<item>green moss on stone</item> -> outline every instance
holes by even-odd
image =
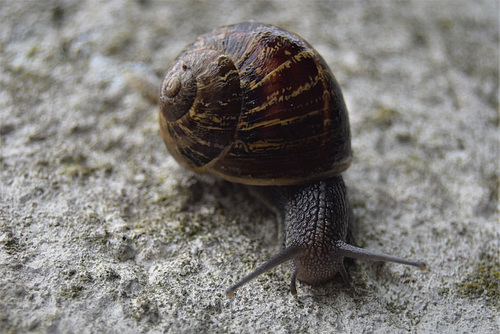
[[[12,255],[17,253],[23,250],[23,248],[19,241],[19,239],[13,236],[12,233],[8,232],[5,237],[2,243],[3,244],[3,248],[6,253]]]
[[[67,299],[77,299],[82,296],[83,291],[84,287],[80,285],[70,285],[68,286],[63,288],[59,291],[59,295],[64,298]]]
[[[474,298],[484,298],[491,302],[493,302],[500,305],[500,258],[484,252],[480,257],[479,261],[475,270],[468,275],[459,285],[460,291],[463,296]]]

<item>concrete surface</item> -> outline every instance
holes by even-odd
[[[0,10],[0,332],[131,333],[259,333],[500,333],[499,116],[499,1],[196,1],[163,2],[147,1],[2,1]],[[242,188],[206,177],[199,178],[179,167],[168,154],[158,133],[156,108],[126,84],[129,74],[161,78],[171,60],[191,39],[217,26],[251,19],[275,24],[300,34],[315,46],[330,65],[342,87],[350,113],[355,159],[345,176],[357,221],[356,239],[361,246],[409,258],[426,260],[431,270],[424,272],[398,265],[358,262],[350,268],[354,289],[349,291],[336,281],[316,288],[300,283],[297,299],[288,294],[289,266],[276,269],[241,289],[231,301],[225,297],[223,290],[280,249],[277,220]]]

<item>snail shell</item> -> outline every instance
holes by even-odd
[[[160,93],[160,117],[161,133],[169,151],[183,166],[200,173],[210,173],[233,182],[256,185],[285,185],[305,183],[338,174],[347,168],[351,161],[350,131],[347,110],[338,83],[323,59],[306,41],[291,33],[273,26],[254,23],[244,23],[236,25],[223,27],[201,36],[180,53],[163,81]]]

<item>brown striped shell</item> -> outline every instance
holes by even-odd
[[[304,183],[338,174],[347,168],[351,161],[350,131],[347,111],[339,85],[323,59],[306,41],[294,34],[273,26],[256,23],[242,23],[216,29],[199,37],[181,52],[168,71],[161,87],[159,112],[161,133],[169,151],[177,161],[196,172],[213,174],[233,182],[257,185],[287,185]]]

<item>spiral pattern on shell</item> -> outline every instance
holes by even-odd
[[[187,167],[198,172],[214,174],[230,181],[258,185],[282,185],[303,183],[338,174],[349,166],[351,159],[350,133],[347,110],[337,81],[320,55],[303,39],[289,32],[273,26],[256,23],[243,23],[236,25],[222,27],[201,36],[182,51],[166,74],[160,93],[160,125],[163,138],[173,157]]]

